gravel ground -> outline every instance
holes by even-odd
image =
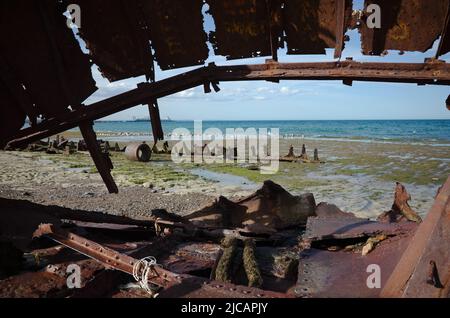
[[[145,219],[153,209],[165,209],[170,212],[182,215],[196,210],[215,199],[214,193],[193,192],[183,191],[177,191],[173,189],[156,188],[151,189],[138,185],[119,185],[119,194],[109,194],[98,173],[87,173],[81,169],[68,169],[66,164],[58,162],[53,162],[42,158],[41,154],[22,152],[2,152],[0,154],[0,197],[10,199],[25,200],[44,205],[55,205],[80,210],[100,212]],[[205,180],[191,180],[193,186],[197,182],[204,187],[208,184]]]
[[[26,191],[10,189],[8,186],[0,185],[0,197],[18,200],[25,200],[44,205],[53,205],[80,210],[100,212],[131,217],[139,219],[145,219],[153,209],[166,209],[167,211],[183,215],[191,211],[194,211],[211,202],[216,197],[203,194],[179,194],[151,193],[150,190],[142,187],[127,187],[121,188],[119,194],[109,194],[105,190],[94,187],[75,187],[72,189],[65,189],[58,187],[36,187],[35,189]]]

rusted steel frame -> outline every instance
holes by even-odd
[[[97,140],[95,132],[93,129],[93,122],[80,122],[79,125],[80,130],[88,148],[90,154],[94,162],[96,167],[102,178],[107,188],[110,193],[118,193],[118,188],[111,174],[112,165],[110,159],[106,158],[107,154],[102,153]]]
[[[239,66],[217,67],[214,76],[217,81],[260,80],[282,79],[287,80],[342,80],[347,79],[360,81],[418,83],[423,84],[450,85],[450,66],[446,63],[442,62],[426,63],[364,63],[352,61],[341,61],[339,62],[301,63],[278,63],[269,67],[265,64]]]
[[[61,244],[70,248],[80,253],[96,260],[110,267],[128,274],[133,275],[133,266],[136,264],[137,260],[129,256],[122,254],[102,245],[67,231],[58,228],[50,224],[41,224],[32,236],[37,237],[46,236]],[[158,266],[155,266],[153,276],[148,278],[150,282],[163,287],[168,286],[170,282],[179,282],[181,278],[179,275],[170,272],[163,269]]]
[[[141,104],[145,104],[150,100],[166,96],[194,87],[202,85],[207,82],[253,80],[344,80],[384,82],[396,82],[441,85],[450,85],[450,66],[446,63],[437,62],[431,63],[361,63],[353,61],[344,61],[340,62],[300,63],[276,63],[249,65],[204,67],[152,83],[146,83],[133,90],[103,100],[84,107],[77,108],[63,115],[59,119],[55,118],[50,119],[32,128],[25,128],[15,135],[8,138],[10,147],[23,147],[30,143],[53,135],[78,126],[79,122],[88,120],[92,121]]]
[[[156,144],[158,140],[163,140],[164,138],[164,134],[161,121],[158,103],[157,100],[153,100],[148,103],[148,105],[149,113],[150,117],[154,142]]]
[[[211,296],[231,298],[238,297],[271,297],[278,298],[287,297],[286,294],[263,290],[255,288],[234,285],[210,280],[185,274],[179,274],[168,271],[157,265],[154,265],[151,273],[148,277],[149,282],[169,290],[173,293],[180,289],[187,294],[192,293],[194,288],[199,290],[198,295],[205,297],[209,295]],[[45,236],[86,256],[94,259],[104,264],[108,267],[133,275],[133,268],[138,260],[127,255],[119,253],[102,245],[72,233],[65,231],[50,224],[41,224],[38,229],[34,232],[33,236],[38,237]],[[188,291],[183,291],[185,287]]]
[[[152,83],[145,83],[137,88],[92,104],[88,106],[79,107],[65,114],[59,118],[52,118],[45,121],[38,125],[34,129],[28,128],[24,129],[10,139],[12,141],[9,145],[13,147],[17,147],[26,146],[28,143],[39,140],[76,127],[81,121],[90,120],[92,121],[141,104],[146,104],[148,100],[155,99],[173,94],[196,86],[203,85],[207,77],[207,68],[203,67],[195,70]]]
[[[345,19],[345,8],[346,0],[336,0],[336,44],[334,54],[334,58],[338,58],[339,60],[341,57],[342,51],[344,43],[344,39]]]
[[[442,55],[443,46],[445,42],[447,34],[447,30],[449,25],[450,15],[450,2],[449,2],[446,16],[445,21],[441,35],[441,36],[439,44],[435,57],[436,59],[440,56]]]
[[[440,190],[433,205],[427,215],[425,219],[418,228],[415,234],[387,282],[381,293],[381,297],[448,297],[448,295],[442,295],[443,290],[434,286],[427,285],[427,274],[431,261],[438,263],[440,269],[441,281],[447,285],[446,290],[447,294],[450,284],[449,261],[449,250],[448,246],[450,235],[450,175],[446,182]],[[440,260],[439,264],[436,260]]]

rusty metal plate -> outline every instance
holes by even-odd
[[[368,288],[366,283],[369,275],[367,269],[370,264],[375,264],[380,266],[381,274],[381,287],[384,287],[387,280],[401,256],[402,253],[410,241],[411,233],[407,233],[401,235],[395,236],[381,242],[372,252],[365,256],[351,251],[332,251],[317,249],[307,249],[300,253],[300,260],[299,264],[297,285],[294,290],[294,294],[299,297],[377,297],[382,289],[372,288]]]
[[[180,273],[180,274],[189,273],[195,271],[207,270],[212,268],[219,253],[221,247],[217,244],[207,243],[183,243],[173,249],[169,255],[161,260],[161,264],[167,269],[173,272]]]
[[[211,13],[215,22],[216,30],[210,34],[210,41],[212,44],[216,55],[222,55],[227,57],[227,59],[236,59],[271,55],[270,36],[269,13],[266,1],[256,0],[230,0],[226,1],[216,0],[206,0],[209,7],[209,13]]]
[[[365,7],[370,4],[374,3],[379,5],[381,10],[381,29],[368,29],[364,22],[360,30],[363,54],[370,55],[379,55],[386,50],[417,51],[424,52],[431,48],[434,42],[443,31],[449,0],[397,0],[385,1],[365,0]]]
[[[208,57],[209,53],[206,43],[207,39],[206,33],[204,32],[202,10],[203,0],[176,0],[168,2],[163,0],[142,1],[143,9],[147,17],[148,35],[151,40],[152,47],[155,51],[155,58],[162,70],[198,65],[202,65]]]
[[[32,298],[65,297],[69,296],[74,290],[68,289],[66,279],[68,275],[66,271],[68,265],[74,263],[81,267],[81,288],[105,267],[101,264],[92,260],[82,260],[84,261],[61,263],[63,264],[49,265],[41,271],[37,272],[29,272],[8,278],[0,281],[0,298]]]
[[[189,277],[184,279],[179,283],[163,290],[159,293],[159,297],[164,298],[283,298],[292,297],[292,296],[282,293],[264,290],[243,286],[220,282],[212,281],[197,277]]]
[[[287,54],[325,54],[325,48],[334,48],[336,45],[336,31],[337,25],[336,4],[336,0],[286,0],[284,3],[283,17],[284,21],[284,29],[286,34],[287,50]],[[352,0],[347,0],[345,4],[345,11],[344,34],[346,31],[351,18]]]
[[[24,86],[33,104],[37,114],[42,114],[49,118],[66,111],[68,105],[77,106],[97,89],[91,75],[90,64],[87,56],[83,54],[71,30],[66,25],[66,18],[62,15],[66,8],[63,4],[57,1],[46,0],[42,1],[1,1],[0,6],[0,36],[2,40],[0,44],[0,50],[2,57],[1,63],[5,65],[16,78],[18,82]],[[23,93],[13,97],[18,100],[24,99]]]
[[[146,32],[141,25],[146,23],[142,11],[140,1],[132,1],[132,2],[120,0],[115,1],[101,0],[96,1],[84,0],[77,1],[80,7],[82,16],[80,35],[85,42],[94,63],[98,65],[104,77],[111,81],[115,81],[131,77],[145,75],[151,79],[153,76],[152,53]]]
[[[309,240],[340,239],[364,237],[367,236],[382,233],[386,235],[390,235],[410,232],[415,230],[418,225],[414,222],[390,223],[382,223],[369,220],[348,216],[350,217],[310,217],[308,220],[306,230],[303,238]]]

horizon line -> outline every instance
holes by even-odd
[[[445,120],[450,120],[450,118],[393,118],[389,119],[173,119],[169,120],[165,119],[162,119],[161,122],[183,122],[206,121],[267,121],[327,121],[413,121],[411,120],[418,121]],[[100,119],[93,122],[150,122],[150,119],[139,119],[135,120],[131,119]]]

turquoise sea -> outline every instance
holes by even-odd
[[[279,128],[280,135],[285,138],[328,139],[351,140],[367,142],[393,142],[410,143],[415,142],[426,143],[443,146],[450,145],[450,120],[325,120],[309,120],[305,121],[295,120],[291,121],[202,121],[202,127],[203,131],[208,128],[218,128],[224,133],[227,128],[268,128]],[[113,137],[125,140],[139,140],[143,136],[151,136],[151,124],[147,121],[96,121],[95,128],[101,137]],[[163,128],[166,138],[170,138],[171,132],[177,128],[186,128],[194,132],[194,121],[162,121]]]

